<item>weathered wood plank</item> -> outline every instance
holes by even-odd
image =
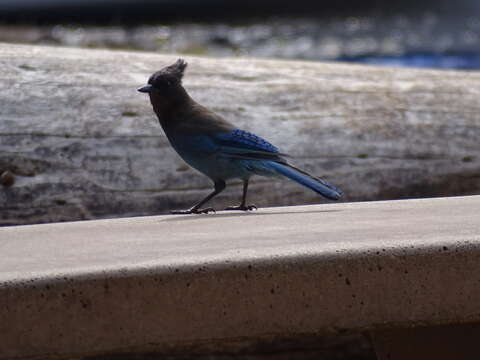
[[[475,194],[480,192],[480,114],[478,102],[480,91],[480,73],[395,69],[307,62],[242,59],[219,59],[188,57],[190,65],[184,83],[196,100],[218,112],[242,128],[252,130],[276,144],[281,150],[294,156],[293,162],[314,174],[324,177],[344,189],[347,201],[445,195]],[[177,58],[173,56],[143,53],[0,44],[0,171],[13,173],[15,183],[11,186],[0,186],[0,224],[26,223],[163,213],[169,209],[186,207],[205,195],[211,188],[209,180],[186,166],[170,148],[155,118],[146,96],[135,91],[152,72]],[[250,188],[250,200],[258,206],[314,203],[323,201],[314,193],[290,182],[258,178]],[[220,208],[238,200],[242,188],[237,182],[212,204]]]

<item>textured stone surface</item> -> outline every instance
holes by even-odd
[[[293,163],[336,184],[346,192],[345,200],[366,200],[426,196],[473,194],[480,192],[480,113],[478,109],[480,74],[456,72],[382,68],[309,62],[242,59],[219,59],[188,57],[190,65],[184,83],[193,97],[244,129],[251,130],[273,142],[283,152],[291,154]],[[170,148],[154,116],[147,97],[135,91],[152,72],[175,60],[174,56],[129,52],[0,44],[0,174],[8,170],[16,179],[12,186],[0,186],[0,224],[16,224],[122,216],[158,214],[174,208],[184,208],[203,197],[212,188],[209,180],[186,165]],[[257,206],[314,203],[323,201],[314,193],[288,181],[258,178],[250,187],[250,198]],[[211,204],[218,208],[238,202],[242,186],[237,181]]]
[[[131,352],[137,353],[182,351],[239,351],[258,341],[274,343],[280,339],[297,339],[355,331],[384,329],[405,326],[453,324],[480,320],[480,196],[363,203],[351,203],[262,209],[252,213],[223,213],[195,216],[162,216],[0,228],[0,335],[0,359],[34,356],[81,356]]]

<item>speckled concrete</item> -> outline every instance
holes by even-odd
[[[201,346],[220,348],[226,344],[243,343],[262,338],[292,338],[311,335],[382,329],[405,325],[431,325],[480,321],[480,196],[465,197],[362,203],[350,203],[263,209],[250,213],[223,213],[188,216],[161,216],[0,228],[0,359],[14,358],[95,355],[109,353],[156,351],[181,347],[189,348]]]

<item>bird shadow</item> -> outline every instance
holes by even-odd
[[[343,210],[318,210],[296,211],[289,211],[263,212],[255,210],[255,211],[244,212],[236,211],[229,212],[227,213],[223,211],[217,213],[203,214],[198,214],[178,215],[172,214],[166,218],[161,221],[187,221],[192,220],[220,218],[234,217],[257,216],[269,216],[276,215],[299,214],[326,213],[335,212],[340,212]]]

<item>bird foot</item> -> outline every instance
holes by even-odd
[[[184,214],[182,215],[191,214],[207,214],[211,212],[214,213],[216,213],[215,209],[211,208],[204,208],[202,209],[197,209],[179,210],[174,210],[169,213],[174,214]]]
[[[257,210],[258,208],[254,205],[240,205],[236,206],[230,206],[224,209],[227,210],[235,210],[248,211]]]

